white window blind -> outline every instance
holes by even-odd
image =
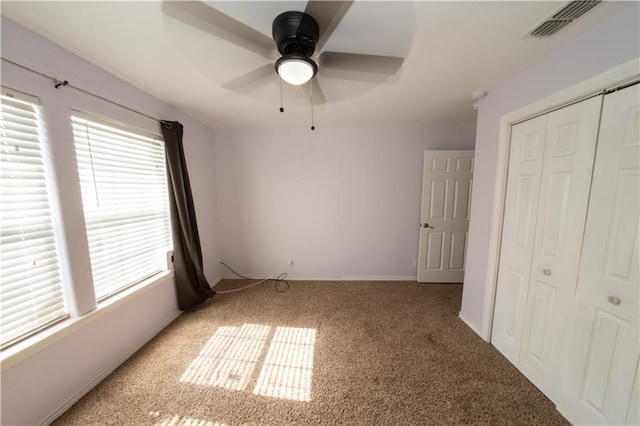
[[[72,122],[90,254],[96,299],[101,300],[166,268],[166,252],[171,249],[171,235],[167,180],[165,166],[164,142],[158,137],[150,137],[95,118],[73,113]]]
[[[1,338],[0,345],[3,348],[68,316],[64,304],[60,271],[42,151],[42,140],[39,128],[39,113],[36,99],[3,88],[0,103],[0,129],[1,133],[0,150],[0,309]]]

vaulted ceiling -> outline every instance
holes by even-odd
[[[382,77],[366,72],[321,72],[317,77],[327,102],[314,107],[315,122],[323,126],[411,126],[466,124],[475,122],[471,93],[475,90],[488,90],[523,71],[622,7],[620,2],[604,2],[551,38],[541,39],[522,36],[561,6],[564,2],[484,2],[448,2],[354,1],[322,50],[397,56],[404,57],[403,66],[394,74]],[[310,114],[308,93],[299,87],[283,85],[284,113],[280,113],[280,84],[276,74],[255,71],[272,61],[216,35],[204,27],[191,25],[171,12],[172,5],[165,2],[35,2],[2,0],[2,14],[106,70],[214,127],[298,127],[308,125]],[[305,10],[305,1],[242,1],[216,2],[206,4],[270,37],[273,18],[285,10]],[[255,74],[256,84],[250,84]]]

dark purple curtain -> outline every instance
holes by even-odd
[[[178,121],[161,121],[161,128],[165,143],[166,158],[170,183],[169,187],[174,247],[174,264],[177,295],[180,310],[189,310],[215,295],[215,291],[210,287],[204,275],[201,249],[190,183],[183,148],[183,127]]]

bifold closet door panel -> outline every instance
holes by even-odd
[[[602,98],[598,96],[548,114],[541,185],[526,308],[520,357],[518,367],[533,383],[552,399],[556,388],[557,372],[561,369],[560,361],[564,347],[576,285],[593,168]]]
[[[630,425],[640,425],[640,356],[639,358],[637,364],[635,377],[630,399],[630,403],[628,408],[627,413],[625,424]]]
[[[527,288],[530,272],[534,241],[535,228],[547,123],[547,116],[542,116],[513,126],[512,131],[505,203],[499,268],[497,281],[496,298],[491,342],[513,365],[518,363],[527,294]]]
[[[629,408],[638,410],[638,403],[630,404],[639,355],[639,290],[640,164],[640,87],[638,84],[604,96],[600,133],[596,156],[576,293],[576,302],[570,325],[567,354],[558,407],[572,422],[595,424],[623,424],[628,419],[638,419],[638,413],[628,413]]]

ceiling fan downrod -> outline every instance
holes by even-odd
[[[278,50],[282,55],[297,54],[309,57],[315,52],[315,46],[319,38],[319,27],[314,18],[307,14],[297,11],[288,11],[277,16],[274,20],[272,26],[272,34]]]

